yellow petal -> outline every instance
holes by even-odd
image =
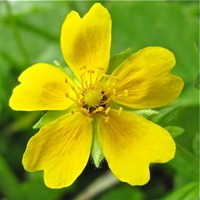
[[[109,120],[107,123],[103,118],[99,120],[98,129],[98,135],[103,152],[106,159],[111,170],[120,181],[126,182],[132,185],[142,185],[148,182],[150,177],[149,172],[149,163],[161,163],[166,162],[173,158],[175,153],[175,144],[169,133],[161,127],[141,117],[129,112],[123,112],[119,115],[117,111],[112,111],[112,109],[109,113]]]
[[[112,98],[116,102],[131,108],[151,108],[160,107],[166,105],[176,99],[179,95],[183,87],[183,83],[182,79],[169,73],[175,64],[175,59],[173,53],[166,49],[159,47],[147,47],[134,54],[130,57],[124,62],[113,72],[113,76],[116,76],[119,80],[116,84],[116,96]],[[129,95],[123,95],[124,91]]]
[[[107,10],[100,4],[96,2],[91,8],[85,16],[82,19],[77,12],[73,11],[68,14],[63,24],[61,32],[61,47],[63,55],[65,60],[80,81],[80,75],[84,72],[80,68],[86,67],[86,70],[92,70],[96,72],[93,75],[94,79],[97,76],[99,67],[104,68],[104,73],[107,69],[108,65],[110,56],[111,34],[111,21],[110,16]],[[86,79],[90,78],[89,77],[89,73],[85,73]]]
[[[91,124],[82,113],[75,112],[74,114],[68,114],[63,116],[59,118],[55,121],[48,125],[43,127],[36,135],[32,137],[28,143],[26,151],[23,157],[23,163],[24,167],[27,171],[31,172],[39,170],[44,170],[44,177],[45,183],[48,187],[53,188],[59,188],[66,187],[72,184],[84,169],[87,163],[90,154],[90,150],[92,141],[92,126]]]
[[[72,96],[74,95],[73,91],[65,82],[66,78],[68,81],[69,79],[66,74],[58,68],[48,64],[40,63],[32,66],[27,69],[20,75],[19,80],[21,84],[17,86],[14,90],[9,102],[10,107],[15,110],[31,111],[38,110],[63,110],[69,108],[74,102],[65,96],[67,93]]]

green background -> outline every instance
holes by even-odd
[[[77,10],[82,17],[94,3],[85,1],[14,1],[10,2],[0,1],[0,8],[0,199],[17,200],[41,200],[45,199],[54,200],[73,199],[88,188],[97,195],[91,199],[104,200],[152,200],[156,199],[167,200],[197,200],[199,195],[198,187],[199,177],[199,104],[198,98],[199,80],[198,72],[199,68],[199,28],[199,9],[197,1],[101,1],[110,13],[112,18],[112,47],[111,52],[112,56],[125,50],[129,47],[133,48],[133,52],[148,46],[162,46],[172,51],[175,55],[177,63],[172,73],[183,78],[185,85],[181,95],[175,102],[166,107],[159,110],[159,115],[149,116],[149,119],[168,129],[175,139],[177,146],[177,150],[175,158],[167,164],[157,164],[151,166],[151,181],[144,186],[138,186],[132,187],[125,183],[118,182],[110,185],[102,192],[98,194],[102,186],[112,180],[112,176],[103,176],[108,169],[106,162],[103,162],[101,169],[96,169],[89,161],[85,170],[71,187],[57,190],[48,189],[44,184],[42,172],[26,173],[21,163],[22,156],[28,141],[36,132],[32,127],[42,114],[41,112],[14,112],[8,105],[8,101],[14,87],[18,84],[17,79],[22,71],[33,64],[40,62],[52,63],[56,60],[65,65],[60,48],[60,29],[67,14],[72,10]],[[95,180],[99,181],[96,189]],[[109,72],[113,70],[111,65]]]

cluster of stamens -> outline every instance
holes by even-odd
[[[109,122],[109,112],[111,109],[108,105],[108,103],[113,95],[116,97],[124,96],[128,96],[128,91],[126,90],[121,94],[117,94],[116,89],[116,82],[119,80],[115,77],[112,77],[114,80],[111,85],[107,86],[104,85],[106,79],[110,77],[110,75],[106,75],[102,73],[104,69],[102,68],[98,68],[98,71],[95,80],[93,80],[93,74],[96,72],[92,70],[86,70],[86,66],[79,69],[84,71],[83,72],[81,76],[81,84],[80,86],[75,88],[67,79],[65,81],[70,87],[73,91],[77,99],[70,97],[67,93],[66,96],[67,97],[76,102],[76,103],[83,112],[88,115],[89,119],[91,119],[92,121],[91,115],[97,113],[101,113],[105,120],[105,122]],[[119,115],[122,111],[122,107],[121,106],[118,111]],[[75,112],[74,110],[70,112],[73,114]],[[86,73],[89,73],[89,76],[87,76],[86,77]],[[89,80],[85,79],[87,77]]]

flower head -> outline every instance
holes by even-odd
[[[111,20],[108,12],[101,4],[96,3],[82,19],[74,10],[68,14],[63,24],[61,32],[61,48],[65,60],[77,79],[72,78],[59,68],[48,64],[40,63],[34,65],[25,70],[19,77],[20,84],[14,90],[9,102],[11,107],[16,110],[29,111],[39,110],[60,111],[66,111],[55,119],[45,125],[30,139],[23,157],[23,164],[25,169],[30,172],[44,169],[44,179],[47,186],[53,188],[59,188],[71,185],[84,169],[91,154],[95,165],[99,165],[104,156],[111,170],[119,179],[132,185],[143,185],[149,181],[149,163],[165,163],[173,158],[175,153],[175,144],[169,133],[163,128],[132,112],[125,111],[124,107],[136,109],[156,108],[167,105],[179,96],[183,86],[183,80],[169,73],[175,64],[174,55],[167,49],[159,47],[147,47],[130,56],[117,67],[110,76],[106,74],[110,58],[111,32]]]

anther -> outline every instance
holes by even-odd
[[[98,67],[96,68],[103,71],[105,69],[102,67]]]
[[[112,77],[117,81],[120,81],[118,80],[120,79],[115,76]]]
[[[101,81],[102,82],[104,82],[104,80],[109,78],[110,76],[111,75],[102,74],[103,78]]]
[[[72,115],[74,114],[74,110],[72,110],[70,111]]]
[[[118,115],[120,115],[123,109],[121,106],[118,111]]]
[[[80,108],[82,109],[82,111],[88,115],[89,115],[89,110],[84,107]]]
[[[108,107],[105,112],[106,115],[108,115],[108,114],[111,109],[112,108]]]
[[[90,73],[94,73],[94,70],[89,70],[86,72]]]
[[[65,96],[76,103],[77,103],[77,100],[74,99],[67,94],[69,93],[66,93]]]
[[[86,65],[85,67],[84,65],[79,68],[81,70],[86,69]]]
[[[110,75],[104,74],[103,73],[103,77],[108,78],[110,77]]]
[[[103,120],[107,123],[109,120],[109,116],[105,117],[105,120]]]
[[[94,113],[95,113],[103,111],[105,109],[101,106],[97,107],[94,111],[91,112]]]
[[[92,122],[94,120],[92,118],[88,117],[85,119],[89,122]]]
[[[118,97],[128,97],[128,90],[124,90],[122,94],[115,95]]]

